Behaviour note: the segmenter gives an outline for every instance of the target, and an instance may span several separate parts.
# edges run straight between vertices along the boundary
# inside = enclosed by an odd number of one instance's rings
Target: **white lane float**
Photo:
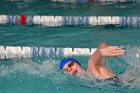
[[[32,16],[28,15],[29,16],[23,15],[0,15],[0,24],[3,25],[11,24],[14,25],[30,25],[50,27],[67,26],[87,26],[91,27],[98,26],[115,25],[120,26],[136,27],[140,27],[140,16],[47,16],[43,15],[45,16],[36,15]]]
[[[45,47],[29,47],[25,46],[27,47],[17,46],[0,46],[0,59],[4,59],[15,58],[24,58],[39,57],[46,56],[50,57],[48,56],[59,57],[64,56],[79,55],[77,56],[81,55],[79,56],[86,55],[90,55],[96,51],[96,48],[59,48],[47,47],[49,48]]]

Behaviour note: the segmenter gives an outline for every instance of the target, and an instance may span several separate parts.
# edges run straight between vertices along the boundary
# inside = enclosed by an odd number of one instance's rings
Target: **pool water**
[[[42,0],[44,1],[36,0],[1,0],[0,3],[1,8],[0,10],[0,14],[19,15],[54,15],[52,16],[59,15],[67,15],[65,16],[72,15],[78,15],[80,16],[85,15],[90,16],[88,15],[103,16],[139,16],[140,14],[139,10],[140,8],[139,3],[129,3],[131,2],[119,3],[114,2],[106,3],[67,3],[53,2],[49,2],[49,0]],[[134,1],[136,0],[132,0]]]
[[[85,48],[93,48],[97,47],[100,43],[105,41],[110,43],[113,45],[123,45],[134,46],[138,46],[140,45],[139,38],[139,28],[110,28],[101,27],[97,28],[90,28],[72,27],[58,27],[52,28],[38,27],[34,27],[16,26],[1,26],[0,29],[0,45],[8,46],[35,46],[54,47],[69,47],[76,48],[74,47]]]
[[[124,80],[124,84],[120,87],[112,86],[107,83],[101,82],[103,83],[97,83],[94,79],[87,75],[88,80],[79,79],[78,77],[62,74],[59,68],[59,62],[64,57],[56,57],[52,56],[48,57],[36,57],[25,59],[10,59],[0,60],[0,92],[3,93],[48,93],[93,93],[139,93],[140,89],[140,79],[139,81],[140,73],[140,44],[139,40],[140,32],[140,28],[124,27],[105,26],[99,27],[65,27],[67,26],[61,27],[52,27],[50,28],[38,26],[28,26],[6,25],[0,25],[0,46],[27,46],[34,47],[32,46],[42,47],[40,46],[47,47],[56,47],[54,48],[60,47],[64,48],[68,47],[75,48],[96,48],[100,43],[105,41],[112,45],[116,45],[123,46],[127,50],[126,54],[122,56],[118,59],[112,58],[108,58],[106,62],[108,66]],[[0,3],[1,8],[0,10],[0,14],[15,15],[23,15],[21,14],[30,15],[101,15],[116,16],[114,15],[123,16],[140,16],[139,8],[140,10],[139,4],[133,3],[119,3],[121,4],[116,3],[102,4],[96,3],[98,4],[70,3],[61,3],[47,2],[47,0],[43,2],[37,0],[33,0],[29,2],[20,1],[1,0]],[[83,68],[86,68],[87,64],[88,56],[73,56],[82,64]],[[127,81],[132,79],[137,78],[135,81],[128,83]]]

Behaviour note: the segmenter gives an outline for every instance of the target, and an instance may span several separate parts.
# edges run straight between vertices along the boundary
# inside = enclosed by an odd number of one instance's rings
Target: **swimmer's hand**
[[[105,48],[100,48],[99,50],[100,54],[104,57],[111,56],[119,56],[125,54],[126,52],[127,51],[123,50],[123,47],[115,46],[109,46]]]

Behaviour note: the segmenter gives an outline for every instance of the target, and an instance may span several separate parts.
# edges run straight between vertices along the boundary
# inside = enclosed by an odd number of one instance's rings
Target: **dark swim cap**
[[[76,63],[80,65],[81,65],[77,60],[71,57],[66,58],[62,59],[59,66],[61,70],[62,70],[65,64],[71,61]]]

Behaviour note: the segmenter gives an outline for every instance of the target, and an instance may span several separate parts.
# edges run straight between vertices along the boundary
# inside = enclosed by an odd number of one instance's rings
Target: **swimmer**
[[[116,83],[120,83],[120,80],[115,73],[114,73],[108,68],[107,67],[105,64],[105,58],[108,57],[118,57],[124,54],[125,54],[125,50],[122,49],[124,48],[117,46],[109,46],[109,44],[105,42],[104,42],[100,44],[97,49],[90,57],[88,61],[88,66],[86,71],[89,72],[95,77],[99,80],[108,81],[112,80],[113,81]],[[71,75],[75,75],[79,77],[80,77],[82,73],[84,70],[81,66],[81,64],[75,59],[71,57],[66,58],[62,59],[59,66],[63,73],[66,73]]]

